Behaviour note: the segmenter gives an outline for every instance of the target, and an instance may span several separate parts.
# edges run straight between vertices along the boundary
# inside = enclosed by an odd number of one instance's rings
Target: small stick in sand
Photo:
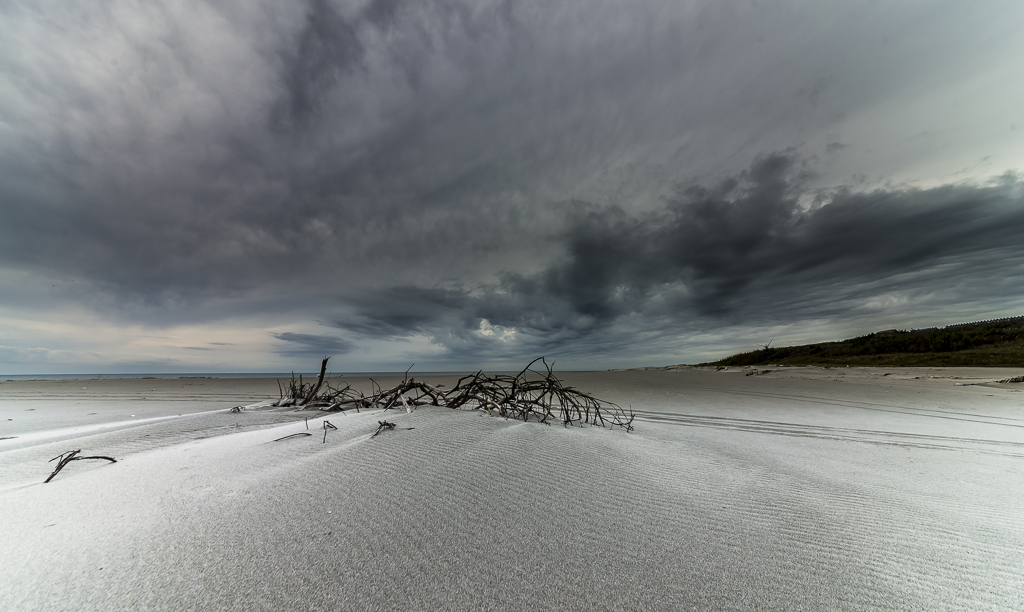
[[[324,434],[323,443],[327,443],[326,442],[327,433],[328,429],[333,429],[337,430],[337,427],[332,424],[328,421],[324,420]]]
[[[385,420],[386,421],[378,421],[379,426],[375,432],[371,436],[371,438],[376,436],[378,434],[384,429],[387,428],[393,430],[397,424],[389,422]]]
[[[101,459],[114,463],[118,462],[111,457],[103,456],[77,456],[82,450],[78,450],[68,451],[50,460],[50,462],[60,459],[57,466],[48,478],[44,482],[44,484],[49,482],[71,461],[95,459]]]
[[[273,440],[275,441],[279,441],[298,436],[311,436],[311,434],[305,432],[301,432],[299,433],[292,434]]]

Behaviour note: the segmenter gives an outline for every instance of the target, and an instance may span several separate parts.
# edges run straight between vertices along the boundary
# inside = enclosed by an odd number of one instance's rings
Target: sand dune
[[[313,415],[273,409],[228,413],[226,408],[277,394],[265,381],[206,381],[200,392],[165,382],[160,406],[135,396],[137,381],[107,381],[107,397],[81,397],[81,386],[41,382],[0,384],[1,433],[0,448],[0,605],[4,610],[547,609],[1024,609],[1024,528],[1019,501],[1024,455],[1024,385],[998,384],[1005,371],[783,369],[757,376],[685,368],[566,375],[569,383],[635,409],[638,415],[635,432],[539,425],[440,408],[386,414],[398,427],[371,439],[381,412]],[[116,456],[119,463],[77,462],[44,486],[49,458],[70,448]],[[84,430],[47,437],[46,432],[69,426],[65,419]],[[337,426],[322,443],[324,418]],[[314,435],[273,440],[307,430]]]

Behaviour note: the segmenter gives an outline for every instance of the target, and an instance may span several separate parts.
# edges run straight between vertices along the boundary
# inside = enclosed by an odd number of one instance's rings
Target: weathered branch
[[[316,396],[324,382],[324,377],[328,361],[329,361],[330,357],[324,357],[322,361],[321,367],[317,383],[305,397],[301,404],[303,406],[307,404]]]
[[[114,458],[105,456],[77,456],[82,450],[78,450],[68,451],[50,460],[51,461],[59,460],[56,468],[44,482],[44,484],[50,482],[66,465],[72,461],[97,459],[106,460],[112,463],[118,462]]]
[[[396,424],[390,422],[386,421],[378,421],[379,425],[377,429],[370,437],[374,437],[381,432],[385,428],[392,430],[396,427]]]
[[[299,432],[301,433],[290,434],[274,440],[275,441],[280,441],[294,437],[306,436],[310,436],[312,435],[306,432]]]

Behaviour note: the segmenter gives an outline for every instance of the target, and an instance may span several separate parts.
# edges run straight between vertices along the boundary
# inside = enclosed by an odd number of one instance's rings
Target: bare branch
[[[59,460],[56,468],[44,482],[44,484],[50,482],[66,465],[72,461],[97,459],[104,460],[114,463],[118,462],[114,458],[106,456],[77,456],[82,450],[78,450],[68,451],[50,460],[51,461]]]

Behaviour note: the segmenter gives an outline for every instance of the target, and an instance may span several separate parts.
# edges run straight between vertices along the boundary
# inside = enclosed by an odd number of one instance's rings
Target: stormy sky
[[[304,2],[62,0],[0,4],[0,367],[0,374],[312,370],[328,354],[336,371],[501,369],[545,355],[567,370],[699,362],[750,349],[775,337],[774,345],[833,340],[887,328],[924,327],[1024,313],[1024,3],[1013,1],[671,1],[311,0]]]

